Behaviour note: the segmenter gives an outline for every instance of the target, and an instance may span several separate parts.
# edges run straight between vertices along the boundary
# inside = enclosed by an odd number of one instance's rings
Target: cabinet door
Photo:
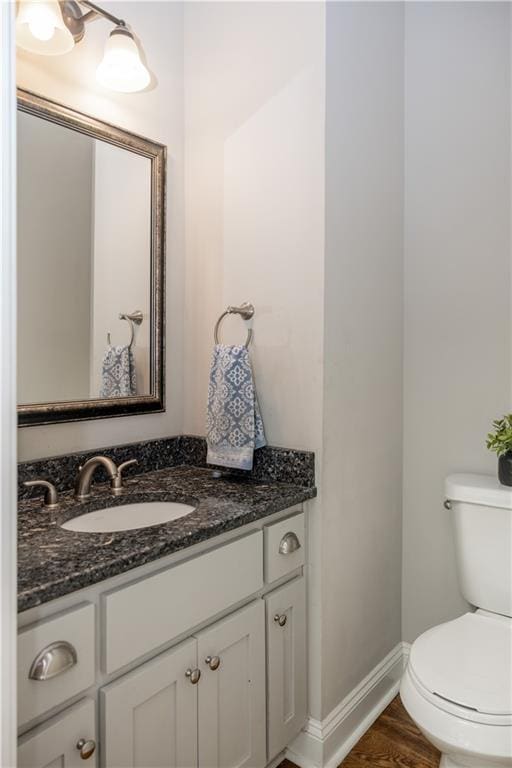
[[[305,723],[307,715],[307,676],[305,583],[302,577],[276,590],[265,598],[267,615],[267,664],[268,686],[268,755],[269,761],[285,748],[297,734]]]
[[[74,706],[70,707],[61,714],[51,719],[41,726],[34,729],[20,739],[18,749],[18,757],[17,764],[18,768],[79,768],[83,766],[89,768],[95,768],[97,763],[95,705],[92,699],[84,699]]]
[[[186,676],[187,670],[196,670],[196,641],[192,638],[174,649],[159,656],[101,690],[102,730],[103,749],[102,764],[109,768],[187,768],[197,766],[197,681],[195,676]]]
[[[265,651],[264,644],[265,624],[263,600],[258,600],[215,624],[198,635],[198,652],[199,664],[202,674],[199,690],[199,768],[240,768],[244,766],[260,767],[266,765],[265,702]]]

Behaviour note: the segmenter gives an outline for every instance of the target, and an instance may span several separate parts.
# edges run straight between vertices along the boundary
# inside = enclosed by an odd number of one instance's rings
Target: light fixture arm
[[[118,18],[94,3],[84,0],[59,0],[64,23],[72,35],[76,43],[80,42],[85,35],[85,24],[97,18],[104,18],[117,27],[126,28],[126,22],[122,19]],[[81,6],[88,8],[87,12],[84,13]]]
[[[99,15],[105,18],[109,21],[116,26],[126,26],[125,21],[116,17],[110,13],[106,11],[97,5],[93,3],[88,0],[79,0],[80,4],[84,6],[89,9],[89,13],[83,15],[82,18],[83,21],[92,20],[93,16]]]

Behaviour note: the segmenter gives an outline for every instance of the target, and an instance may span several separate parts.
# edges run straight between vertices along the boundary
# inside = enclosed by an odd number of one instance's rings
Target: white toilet
[[[452,475],[446,481],[446,506],[454,520],[457,563],[462,594],[477,609],[454,620],[432,628],[419,637],[412,645],[408,665],[402,679],[400,692],[404,706],[425,736],[442,752],[441,768],[512,766],[512,490],[500,485],[494,477],[478,475]]]

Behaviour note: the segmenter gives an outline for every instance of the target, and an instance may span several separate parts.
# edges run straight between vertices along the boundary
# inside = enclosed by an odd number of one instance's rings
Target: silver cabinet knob
[[[276,614],[274,617],[274,622],[278,624],[281,628],[285,626],[287,622],[287,618],[286,614]]]
[[[294,532],[290,531],[285,534],[282,538],[279,545],[279,554],[287,555],[292,553],[301,548],[301,544],[297,536]]]
[[[185,675],[190,681],[194,685],[198,683],[200,679],[201,675],[201,671],[197,668],[193,670],[189,668],[186,672]]]
[[[94,740],[90,740],[80,739],[76,745],[76,749],[79,750],[81,759],[86,760],[90,758],[94,753],[96,748],[96,744]]]
[[[33,661],[28,674],[29,679],[37,681],[43,681],[51,679],[65,672],[77,664],[77,652],[73,645],[66,641],[57,641],[49,645],[42,650]]]
[[[208,656],[205,658],[205,662],[209,667],[212,671],[214,671],[218,669],[220,665],[220,657],[218,656]]]

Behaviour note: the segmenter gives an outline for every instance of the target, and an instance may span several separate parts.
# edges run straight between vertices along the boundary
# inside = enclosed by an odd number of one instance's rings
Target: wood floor
[[[440,754],[423,736],[409,717],[398,696],[391,703],[365,735],[361,739],[341,764],[340,768],[439,768]],[[279,768],[296,768],[291,762],[285,761]]]

